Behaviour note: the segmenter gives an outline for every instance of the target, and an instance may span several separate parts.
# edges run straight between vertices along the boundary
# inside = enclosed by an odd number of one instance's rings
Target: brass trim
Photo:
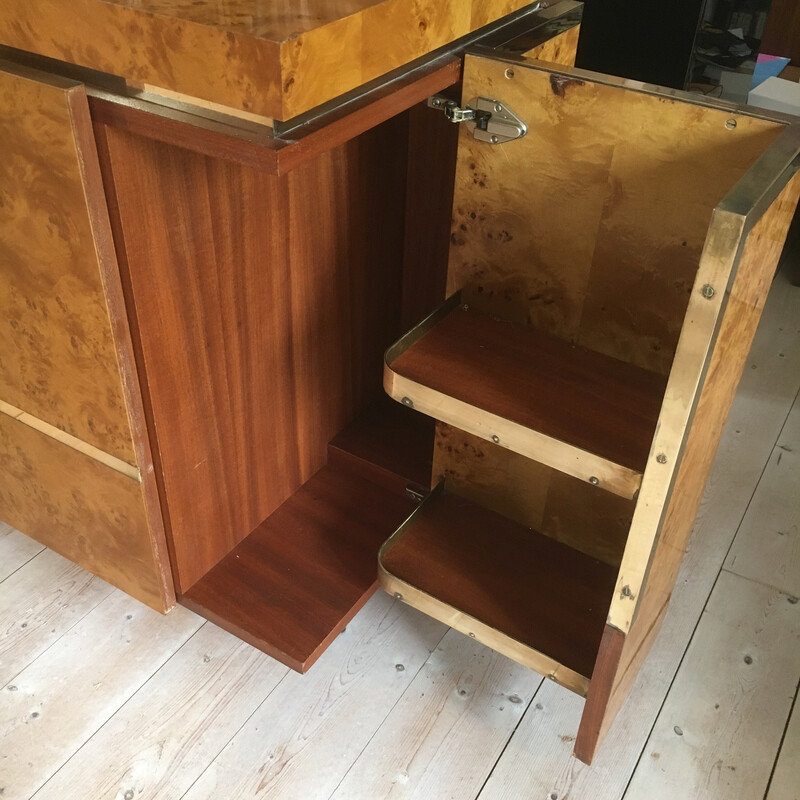
[[[0,413],[45,435],[135,481],[141,484],[141,474],[138,468],[50,424],[10,404],[0,400]]]

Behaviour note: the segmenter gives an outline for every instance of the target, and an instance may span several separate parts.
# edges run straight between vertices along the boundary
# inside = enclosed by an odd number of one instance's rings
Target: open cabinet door
[[[484,115],[460,132],[447,286],[448,302],[387,351],[384,386],[391,397],[437,420],[433,482],[438,487],[381,550],[380,573],[383,586],[417,607],[588,697],[574,753],[589,763],[622,702],[659,628],[800,190],[800,126],[699,97],[478,49],[465,60],[462,106],[498,112],[493,121]],[[527,131],[519,138],[491,137],[510,118]]]

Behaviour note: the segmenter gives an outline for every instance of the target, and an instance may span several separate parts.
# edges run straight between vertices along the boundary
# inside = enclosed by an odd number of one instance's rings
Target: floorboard
[[[800,713],[798,706],[796,693],[794,707],[775,766],[767,795],[765,800],[800,800]]]
[[[378,798],[398,798],[420,800],[431,798],[451,798],[457,800],[476,796],[542,680],[537,674],[484,647],[461,633],[451,630],[447,634],[333,794],[331,800],[374,800]]]
[[[717,584],[625,796],[627,800],[674,800],[677,796],[709,800],[763,797],[800,677],[800,606],[790,603],[787,595],[767,586],[723,571]]]
[[[50,550],[43,550],[0,584],[0,687],[6,686],[21,671],[35,660],[100,603],[110,595],[114,588]]]
[[[44,549],[39,543],[15,530],[5,523],[0,522],[0,548],[2,548],[3,559],[0,563],[0,583]]]
[[[134,797],[138,800],[179,800],[286,674],[288,668],[214,625],[204,624],[75,755],[35,794],[36,800],[77,800]]]
[[[119,591],[115,590],[3,688],[0,709],[0,785],[4,798],[28,798],[55,773],[196,630],[202,621],[192,613],[180,608],[163,619],[155,612]]]
[[[322,800],[330,796],[442,638],[447,629],[381,592],[373,597],[306,676],[290,672],[185,795],[186,800],[252,798]]]
[[[800,474],[800,400],[798,400],[788,418],[768,463],[758,489],[743,520],[741,528],[725,564],[725,569],[738,575],[770,585],[796,597],[800,595],[800,486],[797,481]],[[785,502],[794,496],[794,502]]]

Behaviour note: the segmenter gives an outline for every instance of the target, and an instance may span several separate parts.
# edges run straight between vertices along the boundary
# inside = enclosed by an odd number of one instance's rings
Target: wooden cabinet
[[[494,145],[488,117],[479,115],[480,142],[424,102],[441,91],[457,99],[463,61],[444,53],[341,107],[274,136],[257,120],[100,84],[89,85],[89,110],[116,261],[104,284],[110,325],[145,503],[157,495],[175,589],[182,602],[300,671],[307,670],[378,585],[588,697],[576,753],[590,760],[658,628],[800,184],[791,180],[798,152],[797,130],[735,109],[573,70],[580,8],[569,0],[526,17],[526,31],[491,35],[464,62],[461,104],[480,98],[514,111],[528,127],[523,138]],[[150,529],[150,552],[156,563],[163,552]]]

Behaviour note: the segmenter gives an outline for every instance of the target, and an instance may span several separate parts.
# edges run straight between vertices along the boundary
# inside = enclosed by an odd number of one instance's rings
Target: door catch
[[[527,133],[527,125],[510,109],[501,101],[480,97],[472,99],[465,107],[461,107],[454,101],[439,95],[428,98],[428,107],[442,111],[449,120],[455,123],[465,123],[472,133],[475,139],[492,144],[497,144],[521,138]]]

